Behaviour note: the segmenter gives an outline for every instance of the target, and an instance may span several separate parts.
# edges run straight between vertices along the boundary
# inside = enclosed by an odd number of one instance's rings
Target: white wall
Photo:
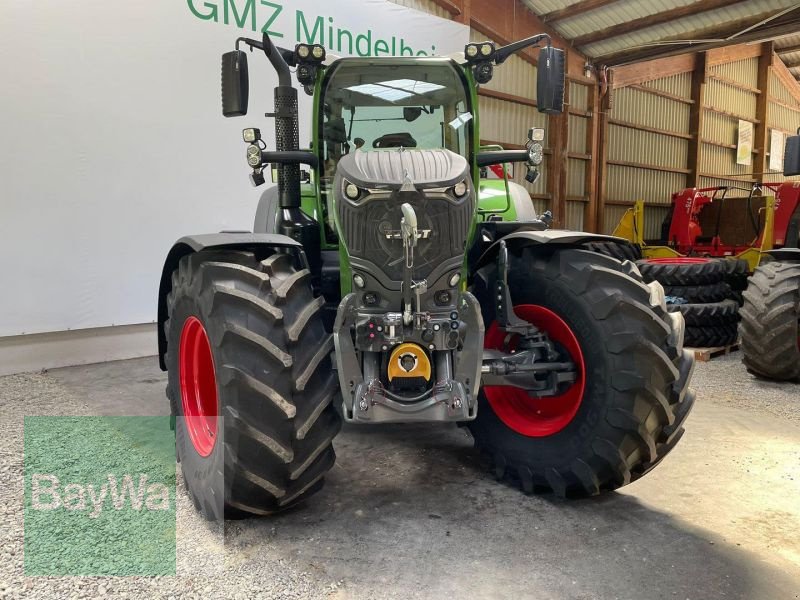
[[[326,3],[309,0],[156,0],[132,2],[101,0],[5,0],[0,7],[0,79],[3,83],[0,158],[0,336],[151,322],[155,319],[157,285],[163,260],[171,244],[181,235],[232,229],[250,229],[260,191],[249,186],[240,130],[251,124],[269,130],[262,113],[273,110],[271,86],[276,83],[265,57],[254,53],[250,58],[251,84],[250,117],[224,120],[220,112],[220,54],[231,49],[237,35],[261,36],[250,31],[250,12],[243,32],[234,24],[233,4],[241,16],[248,6],[254,9],[257,30],[276,12],[269,4],[282,7],[269,30],[285,33],[279,44],[291,48],[296,42],[296,11],[303,10],[310,28],[318,15],[328,24],[362,34],[371,29],[371,40],[402,38],[407,46],[443,54],[461,50],[469,37],[466,27],[381,0],[338,0]],[[302,119],[301,144],[309,141],[308,114]],[[218,19],[201,20],[191,11]],[[224,23],[227,5],[229,25]]]

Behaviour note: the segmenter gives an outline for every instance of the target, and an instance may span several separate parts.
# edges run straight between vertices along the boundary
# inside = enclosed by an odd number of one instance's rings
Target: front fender
[[[501,241],[505,241],[508,248],[512,251],[528,246],[542,245],[579,246],[587,242],[608,241],[623,243],[630,243],[622,238],[608,235],[564,230],[548,230],[539,231],[533,230],[522,230],[511,233],[496,241],[485,250],[471,270],[477,270],[495,259]]]
[[[766,252],[777,261],[786,262],[793,262],[800,261],[800,249],[796,248],[784,248],[780,249],[774,249]]]
[[[166,258],[161,274],[158,296],[158,325],[157,329],[158,343],[159,365],[162,370],[166,370],[164,359],[166,348],[166,334],[164,330],[164,324],[167,318],[167,298],[172,288],[172,274],[184,256],[207,249],[214,249],[231,248],[256,251],[279,247],[290,247],[297,248],[302,253],[302,246],[294,240],[286,236],[278,234],[239,232],[222,232],[224,233],[193,235],[181,238],[171,248]]]

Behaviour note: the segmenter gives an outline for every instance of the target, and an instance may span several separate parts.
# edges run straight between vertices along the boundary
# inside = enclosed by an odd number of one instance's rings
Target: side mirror
[[[537,104],[539,112],[547,114],[557,114],[563,111],[564,90],[565,82],[565,54],[563,50],[551,46],[541,47],[537,67]]]
[[[236,50],[222,55],[221,89],[222,101],[222,112],[225,117],[243,116],[247,114],[249,98],[249,78],[247,56],[245,52],[240,50]]]
[[[783,172],[784,176],[791,176],[800,175],[800,130],[798,130],[798,135],[790,136],[787,137],[785,145],[784,160],[784,168]]]

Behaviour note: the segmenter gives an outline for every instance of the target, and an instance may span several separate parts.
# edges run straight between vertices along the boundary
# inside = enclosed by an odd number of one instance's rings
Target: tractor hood
[[[464,180],[468,173],[469,166],[465,158],[446,149],[433,149],[429,150],[417,149],[392,148],[391,149],[363,151],[358,150],[343,157],[338,163],[337,174],[361,188],[376,189],[399,190],[407,180],[417,189],[439,188],[452,186]]]

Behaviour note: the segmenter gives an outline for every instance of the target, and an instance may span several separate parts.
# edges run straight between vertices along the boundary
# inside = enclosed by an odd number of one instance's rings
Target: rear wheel
[[[763,377],[780,380],[800,380],[800,264],[772,262],[760,266],[756,269],[744,294],[744,303],[740,310],[741,318],[740,329],[744,364],[750,372]]]
[[[533,247],[512,258],[509,285],[516,315],[546,332],[564,360],[572,360],[579,375],[574,383],[554,397],[535,399],[515,387],[484,387],[481,391],[477,419],[468,424],[478,447],[490,457],[495,475],[517,483],[527,492],[551,490],[562,496],[586,496],[618,488],[642,476],[662,460],[684,433],[682,426],[695,397],[688,387],[694,358],[682,349],[682,317],[667,313],[660,288],[643,284],[634,265],[582,250]],[[496,324],[489,294],[495,275],[493,265],[476,274],[474,290],[481,302],[487,327],[486,347],[509,350],[515,342]]]
[[[207,519],[267,514],[288,508],[319,490],[335,459],[332,440],[340,428],[340,419],[331,402],[338,386],[328,358],[333,346],[331,336],[325,332],[321,318],[321,300],[312,295],[309,270],[296,268],[291,256],[277,253],[261,260],[249,252],[203,251],[184,257],[172,277],[173,288],[167,299],[169,318],[164,326],[167,338],[168,395],[176,422],[176,449],[189,496]]]

